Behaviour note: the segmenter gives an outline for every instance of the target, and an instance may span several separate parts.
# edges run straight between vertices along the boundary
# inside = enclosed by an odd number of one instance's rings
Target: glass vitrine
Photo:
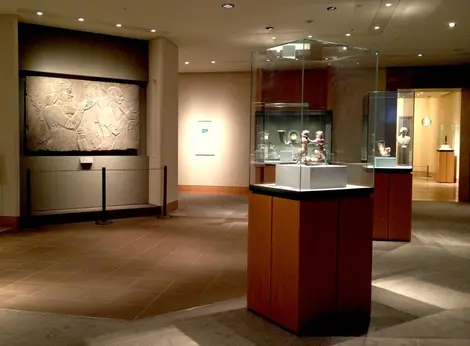
[[[303,39],[264,49],[252,55],[252,103],[250,161],[250,184],[275,189],[301,191],[373,187],[374,147],[362,144],[374,142],[375,120],[375,109],[363,109],[364,97],[376,89],[378,52],[367,49],[308,39]]]

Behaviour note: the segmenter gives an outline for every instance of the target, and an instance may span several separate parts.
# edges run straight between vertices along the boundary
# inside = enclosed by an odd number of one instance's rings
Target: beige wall
[[[13,15],[0,15],[0,40],[1,44],[0,53],[0,105],[1,103],[0,113],[0,216],[11,217],[18,217],[20,210],[20,180],[19,176],[20,168],[20,149],[19,147],[20,139],[18,83],[18,58],[17,17]]]
[[[423,98],[418,96],[415,101],[415,118],[414,161],[413,163],[415,172],[425,172],[428,165],[431,173],[434,173],[436,169],[436,163],[437,157],[436,150],[440,144],[438,138],[440,125],[447,125],[454,124],[456,130],[453,142],[449,143],[454,150],[457,157],[457,159],[460,151],[460,124],[461,102],[461,92],[457,91],[445,95],[437,94],[434,96],[430,92],[430,97]],[[421,124],[421,120],[426,116],[430,117],[432,121],[431,126],[425,127]]]
[[[226,186],[249,186],[249,152],[250,130],[250,73],[244,72],[242,73],[216,73],[180,74],[179,81],[179,149],[178,153],[179,163],[179,185]],[[195,125],[198,120],[212,120],[214,131],[214,146],[215,156],[196,156],[194,151]]]
[[[141,146],[138,156],[95,156],[92,171],[83,171],[79,163],[80,158],[76,156],[50,157],[22,157],[22,207],[26,207],[25,171],[29,168],[32,172],[32,203],[33,211],[56,210],[99,207],[101,203],[101,175],[99,171],[103,167],[113,171],[108,172],[108,205],[113,206],[119,205],[148,204],[149,200],[148,172],[144,171],[149,165],[146,149],[146,102],[145,83],[148,79],[148,42],[38,26],[21,24],[19,28],[19,69],[26,74],[30,71],[51,74],[62,74],[142,82],[140,105]],[[20,112],[16,111],[16,119],[23,119],[23,106]],[[20,95],[25,92],[21,88]],[[15,69],[15,76],[19,75]],[[22,142],[18,138],[17,143]]]
[[[82,32],[52,28],[43,26],[20,24],[19,28],[20,52],[20,69],[24,70],[51,73],[109,78],[138,81],[148,81],[148,45],[146,41]]]

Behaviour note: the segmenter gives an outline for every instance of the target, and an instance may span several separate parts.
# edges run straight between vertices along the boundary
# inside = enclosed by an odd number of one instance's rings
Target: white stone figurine
[[[326,163],[326,152],[324,148],[324,139],[322,131],[317,131],[315,140],[310,139],[310,132],[307,130],[303,130],[301,138],[301,147],[298,154],[297,163],[307,165],[318,165]],[[313,157],[308,156],[308,144],[314,144],[315,146]]]
[[[403,128],[400,128],[399,134],[397,137],[397,142],[400,144],[402,148],[407,148],[408,145],[411,139],[410,136],[406,135],[408,134],[408,129],[405,127],[401,127]]]
[[[391,148],[385,146],[385,141],[381,140],[377,142],[377,146],[380,154],[382,157],[389,157],[391,154]]]

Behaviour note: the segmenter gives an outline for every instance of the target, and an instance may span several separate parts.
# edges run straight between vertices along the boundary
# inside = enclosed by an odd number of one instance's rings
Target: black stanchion
[[[32,199],[31,194],[32,196],[31,179],[31,170],[28,168],[26,171],[26,194],[25,213],[25,217],[22,223],[21,227],[25,229],[31,228],[32,226]]]
[[[112,221],[107,219],[106,200],[106,167],[102,167],[102,208],[101,212],[100,219],[96,221],[97,226],[98,225],[107,225],[112,223]]]
[[[171,217],[167,214],[167,190],[168,174],[168,170],[166,164],[163,168],[163,201],[160,215],[158,215],[158,218],[167,219]]]

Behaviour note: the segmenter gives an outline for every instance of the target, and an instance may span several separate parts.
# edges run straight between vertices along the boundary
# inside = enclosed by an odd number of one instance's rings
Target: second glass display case
[[[374,179],[374,147],[362,147],[364,138],[369,142],[373,141],[375,126],[375,109],[371,109],[364,118],[362,104],[364,96],[376,89],[378,53],[373,50],[308,39],[302,39],[266,49],[252,55],[252,88],[251,153],[250,185],[271,189],[295,191],[309,191],[339,189],[372,188]],[[366,127],[361,126],[365,121]]]
[[[369,112],[373,113],[377,115],[375,134],[375,168],[378,169],[384,168],[389,169],[397,168],[398,169],[411,169],[413,160],[414,111],[414,92],[372,92],[366,98],[365,104]],[[374,145],[374,143],[369,144]]]

